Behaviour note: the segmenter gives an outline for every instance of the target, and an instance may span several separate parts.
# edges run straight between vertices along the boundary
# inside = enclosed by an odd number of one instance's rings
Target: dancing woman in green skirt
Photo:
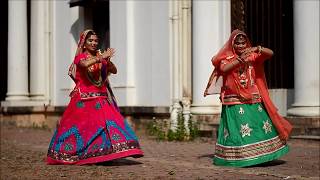
[[[259,46],[253,47],[245,33],[239,30],[234,30],[222,49],[211,59],[214,66],[214,70],[210,77],[204,96],[213,94],[212,88],[219,78],[222,77],[222,85],[220,93],[220,97],[222,104],[221,118],[213,163],[216,165],[226,166],[243,167],[258,164],[276,159],[287,153],[289,149],[287,141],[292,128],[289,122],[279,115],[276,108],[270,100],[264,74],[263,65],[264,60],[271,58],[273,54],[273,50]]]

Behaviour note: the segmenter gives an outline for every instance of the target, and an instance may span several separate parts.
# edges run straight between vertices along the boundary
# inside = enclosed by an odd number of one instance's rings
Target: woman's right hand
[[[114,56],[115,51],[114,48],[108,48],[107,50],[102,53],[102,58],[105,59],[109,58],[110,56],[110,58]]]
[[[251,58],[249,58],[254,51],[254,48],[249,48],[245,50],[240,56],[241,59],[245,62],[249,62],[253,59]]]

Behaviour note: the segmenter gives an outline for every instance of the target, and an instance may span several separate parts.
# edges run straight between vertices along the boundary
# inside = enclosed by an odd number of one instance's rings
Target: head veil
[[[95,33],[92,29],[88,29],[84,31],[80,34],[80,37],[78,43],[77,48],[74,59],[80,54],[83,53],[84,49],[83,50],[84,46],[86,37],[89,32],[93,32],[95,35]],[[69,68],[68,74],[72,79],[75,83],[76,81],[76,65],[73,63],[72,63]]]
[[[212,76],[213,80],[212,81],[213,83],[207,85],[208,89],[208,94],[216,94],[220,92],[220,87],[222,86],[222,82],[220,78],[222,76],[222,72],[220,70],[220,64],[222,60],[226,59],[230,59],[235,57],[238,55],[234,52],[233,45],[234,41],[236,37],[237,36],[241,34],[247,39],[247,47],[251,47],[251,44],[249,40],[244,32],[237,29],[232,32],[228,40],[224,45],[218,52],[215,56],[213,56],[211,60],[213,67],[214,65],[214,71],[213,69]]]
[[[92,29],[88,29],[84,31],[80,34],[80,39],[79,39],[77,48],[76,52],[75,57],[81,53],[83,53],[83,49],[85,42],[86,37],[89,32],[93,32],[91,33],[96,34]]]
[[[256,83],[258,87],[263,103],[269,115],[279,134],[279,137],[283,140],[287,140],[292,130],[292,125],[285,119],[279,114],[277,109],[273,103],[270,98],[266,81],[265,76],[263,63],[255,63],[256,75]],[[211,60],[214,67],[214,70],[212,74],[213,78],[213,83],[207,85],[209,86],[208,91],[209,94],[215,94],[217,88],[213,86],[221,84],[217,82],[222,75],[219,67],[222,60],[226,59],[230,59],[235,57],[238,55],[234,52],[233,45],[234,41],[237,36],[241,34],[245,36],[247,40],[247,47],[251,47],[251,44],[247,36],[244,32],[237,29],[232,32],[228,40],[215,56]]]

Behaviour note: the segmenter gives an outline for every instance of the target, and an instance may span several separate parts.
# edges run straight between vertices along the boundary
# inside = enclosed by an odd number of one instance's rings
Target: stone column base
[[[213,115],[220,114],[221,112],[221,105],[209,105],[211,106],[207,105],[192,105],[191,108],[191,114],[196,115]]]
[[[289,117],[290,116],[297,116],[301,117],[299,116],[306,117],[319,117],[320,115],[320,107],[318,106],[312,106],[308,107],[305,106],[301,107],[295,107],[288,109],[287,113]]]

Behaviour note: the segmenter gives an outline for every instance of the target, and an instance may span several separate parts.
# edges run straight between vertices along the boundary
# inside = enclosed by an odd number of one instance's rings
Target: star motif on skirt
[[[239,114],[244,114],[244,111],[242,107],[240,107],[239,110]]]
[[[263,120],[263,125],[264,123],[263,128],[265,130],[265,134],[269,133],[267,132],[272,132],[271,126],[272,127],[268,120],[264,121]]]
[[[225,141],[226,139],[229,135],[228,131],[225,127],[224,130],[224,137]]]
[[[252,135],[250,134],[252,130],[249,126],[248,123],[244,125],[242,124],[241,123],[241,128],[240,132],[242,135],[242,137],[248,136]]]
[[[262,112],[262,110],[263,110],[261,106],[259,104],[258,109],[259,110],[257,111]]]

